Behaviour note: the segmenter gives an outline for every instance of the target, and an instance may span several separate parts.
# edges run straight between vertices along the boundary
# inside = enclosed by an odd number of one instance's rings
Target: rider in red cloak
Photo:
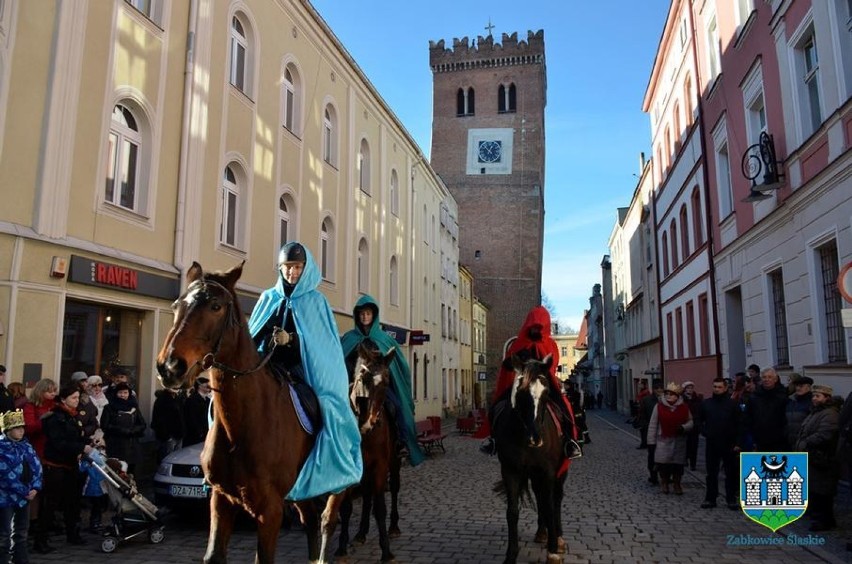
[[[573,413],[568,400],[561,392],[561,383],[555,374],[560,358],[558,346],[551,336],[551,319],[548,310],[542,306],[536,306],[529,313],[518,335],[510,344],[500,368],[493,396],[489,418],[476,435],[482,437],[491,433],[491,425],[494,415],[502,410],[496,408],[499,402],[505,402],[516,377],[511,361],[513,355],[542,360],[548,355],[552,355],[552,362],[549,370],[551,399],[560,407],[563,414],[562,424],[564,432],[566,457],[574,458],[582,454],[575,440],[576,436]],[[489,436],[480,449],[489,454],[495,454],[494,437]]]

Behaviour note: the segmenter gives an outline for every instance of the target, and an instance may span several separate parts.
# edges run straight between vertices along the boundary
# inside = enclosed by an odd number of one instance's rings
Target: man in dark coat
[[[786,408],[788,399],[785,386],[781,385],[776,371],[772,368],[766,368],[761,373],[761,385],[756,388],[746,406],[746,427],[751,433],[754,444],[754,451],[761,452],[781,452],[787,450],[786,423]]]
[[[700,508],[708,509],[716,507],[716,500],[718,496],[718,475],[721,464],[725,467],[725,497],[728,508],[733,510],[740,509],[736,499],[739,486],[739,462],[738,457],[739,449],[737,442],[739,435],[740,410],[736,402],[731,399],[726,381],[722,378],[716,378],[713,382],[713,394],[699,405],[697,417],[698,421],[696,426],[700,428],[700,433],[705,436],[705,460],[707,473],[705,499]]]
[[[205,377],[200,377],[195,380],[193,392],[188,396],[183,405],[184,432],[183,439],[183,446],[188,446],[202,442],[206,439],[209,426],[210,392],[209,380]]]
[[[682,384],[683,392],[683,398],[689,409],[693,419],[696,419],[699,407],[704,399],[703,395],[695,391],[695,384],[691,381],[686,381]],[[700,430],[697,425],[694,425],[692,430],[688,433],[687,440],[687,461],[692,471],[696,469]]]
[[[653,413],[662,396],[664,388],[662,380],[656,379],[652,383],[653,393],[643,398],[640,404],[640,427],[643,437],[647,437],[650,420]],[[648,454],[647,459],[647,465],[649,473],[649,477],[648,482],[653,485],[658,485],[658,480],[657,473],[655,469],[656,466],[654,461],[655,449],[655,445],[647,445]]]
[[[173,451],[180,448],[185,432],[182,401],[174,390],[168,389],[162,389],[155,392],[155,399],[152,410],[151,427],[159,444],[157,459],[158,463],[166,456]]]

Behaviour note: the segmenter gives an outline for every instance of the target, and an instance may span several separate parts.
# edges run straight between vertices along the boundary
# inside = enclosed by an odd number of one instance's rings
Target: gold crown
[[[25,426],[23,411],[19,409],[14,411],[10,411],[3,413],[0,419],[0,431],[5,432],[14,428]]]

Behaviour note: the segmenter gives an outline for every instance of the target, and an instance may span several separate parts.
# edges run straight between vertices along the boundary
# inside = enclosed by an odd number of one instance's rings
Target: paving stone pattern
[[[781,529],[777,535],[747,519],[741,511],[731,511],[722,504],[714,510],[699,509],[704,494],[703,473],[686,471],[683,496],[664,495],[646,482],[645,450],[637,450],[637,432],[624,422],[624,416],[603,410],[588,413],[593,442],[586,447],[586,457],[575,462],[569,472],[563,515],[566,540],[570,546],[564,563],[711,563],[849,562],[851,553],[846,552],[846,541],[852,539],[852,513],[846,489],[838,501],[839,530],[818,534],[827,543],[818,549],[795,546],[729,546],[728,535],[785,539],[789,534],[808,535],[806,518]],[[478,440],[456,436],[452,422],[447,421],[446,453],[434,453],[418,468],[404,468],[401,510],[403,537],[391,540],[396,562],[419,564],[489,564],[502,562],[506,547],[505,503],[491,491],[500,474],[497,459],[478,453]],[[66,545],[60,535],[52,540],[58,551],[47,556],[31,555],[34,563],[72,562],[138,564],[200,562],[206,546],[207,518],[202,508],[195,514],[168,515],[165,542],[154,546],[139,538],[121,544],[114,554],[101,554],[97,537],[87,534],[88,545],[80,547]],[[532,507],[521,512],[521,550],[518,562],[545,562],[545,547],[532,542],[536,521]],[[298,563],[307,561],[306,544],[302,530],[282,531],[278,547],[277,562]],[[255,538],[250,526],[243,525],[236,531],[230,545],[229,562],[253,563]],[[380,554],[374,522],[366,544],[352,547],[348,558],[335,560],[352,564],[379,562]],[[357,525],[360,502],[356,502],[351,534]]]

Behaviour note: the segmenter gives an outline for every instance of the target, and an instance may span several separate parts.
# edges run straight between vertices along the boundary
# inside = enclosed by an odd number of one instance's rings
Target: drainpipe
[[[194,89],[194,62],[199,0],[190,0],[184,76],[180,156],[176,214],[174,264],[179,271],[181,289],[185,286],[186,260],[184,256],[184,245],[186,226],[186,193],[188,189],[188,171],[189,167],[188,158],[191,130],[192,104]]]

